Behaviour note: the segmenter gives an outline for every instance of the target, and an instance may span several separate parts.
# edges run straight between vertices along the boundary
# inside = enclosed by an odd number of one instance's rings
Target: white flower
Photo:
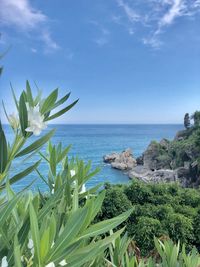
[[[2,267],[8,267],[7,257],[5,255],[2,259],[1,266]]]
[[[34,244],[32,239],[29,239],[29,241],[27,247],[31,250],[31,254],[34,255]]]
[[[68,264],[67,263],[66,260],[62,260],[59,264],[60,266],[64,266]]]
[[[53,189],[51,191],[52,194],[54,194],[55,190],[54,191],[55,184],[52,184]]]
[[[73,170],[70,170],[70,173],[71,177],[75,176],[76,173],[75,170],[71,169]]]
[[[77,183],[77,181],[75,179],[72,183],[73,186],[75,187]]]
[[[80,194],[81,193],[85,193],[86,192],[86,188],[84,183],[81,188]]]
[[[48,263],[50,264],[45,265],[45,267],[55,267],[55,264],[52,262]]]
[[[10,124],[13,129],[18,129],[19,127],[19,118],[17,114],[15,113],[13,113],[9,115],[8,118]]]
[[[29,241],[27,245],[28,248],[31,249],[34,247],[34,244],[32,239],[29,239]]]
[[[27,132],[33,132],[33,134],[37,136],[40,135],[41,131],[45,129],[47,126],[45,122],[44,121],[44,115],[41,115],[40,111],[39,110],[39,106],[34,107],[30,107],[27,103],[28,117],[29,127],[27,128],[26,129]]]

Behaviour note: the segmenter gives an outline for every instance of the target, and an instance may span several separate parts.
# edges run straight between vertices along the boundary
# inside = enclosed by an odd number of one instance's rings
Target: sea
[[[88,125],[49,125],[47,130],[44,133],[54,128],[56,129],[55,135],[52,139],[52,144],[57,144],[62,141],[63,146],[73,145],[69,153],[69,157],[78,157],[86,162],[91,161],[92,163],[92,170],[99,166],[101,171],[87,182],[86,187],[90,188],[100,183],[108,182],[113,184],[122,183],[127,183],[130,181],[127,175],[120,171],[113,169],[110,165],[103,162],[103,156],[113,152],[121,152],[127,148],[131,148],[135,157],[140,156],[144,151],[152,140],[160,141],[162,138],[173,139],[177,131],[183,129],[183,125],[177,124],[143,125]],[[45,184],[37,175],[35,171],[22,180],[12,186],[13,188],[18,191],[29,185],[32,181],[36,180],[32,185],[32,189],[35,190],[39,189],[44,192],[47,189]],[[10,177],[26,168],[39,159],[39,155],[35,155],[31,158],[30,158],[24,162],[19,158],[15,160],[10,171]],[[8,140],[12,143],[13,135],[12,131],[8,125],[4,125],[4,129]],[[39,168],[44,177],[47,177],[48,171],[46,163],[42,161]],[[41,151],[45,152],[46,148],[44,146]]]

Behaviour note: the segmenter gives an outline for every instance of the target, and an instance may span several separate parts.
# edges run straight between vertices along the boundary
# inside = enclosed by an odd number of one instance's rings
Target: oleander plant
[[[12,144],[8,142],[2,125],[0,123],[0,188],[1,192],[0,203],[0,257],[2,266],[33,266],[38,267],[49,266],[88,266],[92,265],[98,255],[102,254],[117,237],[119,237],[123,230],[116,231],[111,235],[106,235],[110,231],[114,229],[126,219],[130,215],[131,210],[115,218],[94,224],[92,223],[96,215],[100,210],[104,197],[104,192],[97,194],[98,187],[87,190],[85,184],[98,170],[91,171],[91,165],[78,159],[72,160],[68,160],[68,152],[70,147],[62,148],[62,144],[52,145],[50,140],[55,130],[47,131],[48,122],[64,114],[76,104],[77,100],[64,108],[59,110],[59,106],[68,100],[70,93],[58,100],[58,89],[54,90],[49,96],[43,99],[40,93],[34,98],[28,81],[25,88],[18,100],[13,90],[13,96],[16,107],[16,114],[9,115],[3,103],[3,105],[6,116],[13,131],[14,136]],[[48,193],[44,194],[38,190],[38,193],[34,193],[30,190],[32,183],[26,188],[20,192],[14,192],[12,185],[22,179],[26,179],[27,175],[34,171],[46,184]],[[12,167],[13,163],[16,158],[22,158],[22,162],[37,152],[41,159],[19,173],[12,175]],[[47,177],[43,176],[38,169],[41,160],[45,160],[49,169]],[[40,148],[48,142],[46,155],[39,152]],[[36,140],[31,142],[32,136],[37,136]],[[58,111],[53,113],[56,107]]]

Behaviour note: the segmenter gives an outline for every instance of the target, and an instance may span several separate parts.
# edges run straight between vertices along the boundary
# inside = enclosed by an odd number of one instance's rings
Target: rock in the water
[[[121,153],[113,153],[109,155],[104,156],[104,162],[109,163],[111,163],[111,166],[114,168],[121,170],[129,170],[135,167],[137,163],[136,162],[135,158],[133,156],[131,149],[127,149]]]
[[[115,161],[116,157],[117,159],[118,153],[115,152],[108,155],[105,155],[103,158],[104,162],[106,163],[110,163],[114,161]]]

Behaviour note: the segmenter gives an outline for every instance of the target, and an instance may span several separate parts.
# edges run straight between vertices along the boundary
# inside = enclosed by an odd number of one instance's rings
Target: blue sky
[[[12,82],[13,86],[18,94],[24,88],[26,79],[30,81],[34,89],[34,80],[45,94],[59,86],[61,96],[71,90],[71,101],[80,97],[78,105],[61,119],[55,122],[62,123],[181,123],[185,112],[192,112],[200,108],[200,0],[67,0],[32,1],[28,0],[0,0],[0,52],[10,46],[10,50],[3,60],[4,73],[0,80],[0,98],[5,100],[9,112],[13,112],[9,82]],[[1,118],[5,119],[1,108]]]

